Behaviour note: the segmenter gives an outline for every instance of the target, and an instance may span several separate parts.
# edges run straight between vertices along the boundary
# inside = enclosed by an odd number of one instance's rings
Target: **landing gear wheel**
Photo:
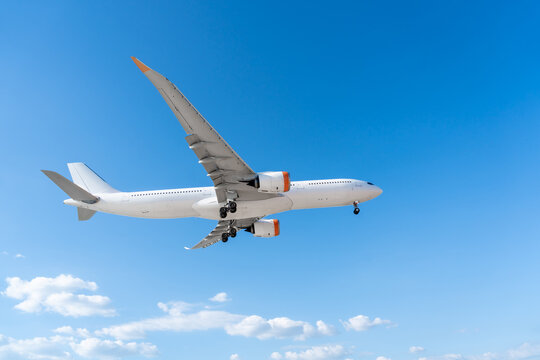
[[[360,209],[356,207],[355,209],[354,207],[354,211],[353,211],[355,215],[358,215],[360,211]]]
[[[228,241],[228,233],[223,233],[222,236],[222,242],[225,243]]]
[[[229,231],[230,237],[235,238],[237,234],[237,230],[235,228],[231,228]]]
[[[229,210],[231,213],[235,213],[237,209],[237,205],[236,202],[232,201],[229,204]]]
[[[226,218],[227,216],[227,209],[225,207],[221,207],[223,208],[220,208],[220,217],[222,218]]]

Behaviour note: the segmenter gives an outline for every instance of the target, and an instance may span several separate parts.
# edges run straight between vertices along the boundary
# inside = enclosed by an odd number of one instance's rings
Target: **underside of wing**
[[[248,172],[237,162],[231,157],[226,155],[223,146],[225,143],[206,141],[201,139],[200,135],[192,134],[186,137],[187,142],[196,155],[214,184],[219,203],[224,202],[228,199],[249,200],[261,200],[270,198],[276,196],[273,194],[264,194],[259,192],[253,187],[247,184],[258,175],[252,171]]]
[[[189,250],[196,249],[205,248],[214,244],[218,242],[222,239],[222,234],[228,230],[229,227],[226,221],[220,221],[214,229],[201,241],[191,248],[185,248]]]
[[[247,183],[254,179],[257,175],[237,154],[178,89],[175,85],[162,75],[146,66],[136,58],[132,58],[139,68],[148,78],[158,90],[188,135],[186,139],[189,146],[194,152],[212,180],[214,185],[219,204],[225,202],[229,199],[234,200],[260,200],[274,197],[274,194],[262,194]]]
[[[258,218],[246,218],[248,219],[227,220],[223,220],[218,222],[217,226],[201,241],[191,248],[185,247],[186,250],[191,250],[196,249],[205,248],[214,244],[222,240],[223,233],[229,234],[231,228],[238,229],[242,229],[250,227],[252,224],[258,220]]]

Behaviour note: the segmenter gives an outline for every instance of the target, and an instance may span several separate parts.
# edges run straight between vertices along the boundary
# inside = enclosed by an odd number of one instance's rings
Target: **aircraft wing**
[[[193,150],[214,184],[218,202],[226,202],[228,193],[234,198],[241,200],[260,200],[275,196],[275,194],[263,194],[245,183],[255,178],[256,174],[238,155],[196,109],[171,81],[148,67],[136,58],[131,58],[158,90],[188,135],[186,139],[191,150]]]
[[[217,226],[201,241],[191,248],[185,247],[186,250],[191,250],[196,249],[205,248],[214,244],[221,241],[223,233],[227,232],[230,226],[233,226],[237,228],[246,228],[252,225],[259,218],[246,218],[248,219],[227,220],[223,220],[218,222]]]

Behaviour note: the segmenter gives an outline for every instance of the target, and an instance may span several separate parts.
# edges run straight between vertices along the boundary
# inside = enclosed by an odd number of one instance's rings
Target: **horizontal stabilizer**
[[[93,210],[82,208],[77,208],[78,212],[78,220],[81,221],[89,220],[96,212],[97,211]]]
[[[69,196],[73,199],[76,200],[91,204],[96,202],[100,199],[67,179],[61,175],[53,171],[43,170],[41,171],[50,179],[61,189]]]

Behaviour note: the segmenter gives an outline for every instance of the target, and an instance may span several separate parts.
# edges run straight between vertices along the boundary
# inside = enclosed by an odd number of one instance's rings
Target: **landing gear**
[[[227,212],[234,213],[237,211],[237,206],[236,202],[232,201],[230,201],[224,206],[220,208],[220,217],[223,219],[227,217]]]
[[[227,233],[222,233],[222,242],[225,243],[228,241],[229,234]]]
[[[353,213],[356,215],[358,215],[360,211],[359,207],[358,209],[358,204],[359,202],[358,201],[354,201],[353,204],[354,208]]]
[[[231,227],[229,230],[229,233],[230,237],[235,238],[237,234],[237,230],[235,228]]]
[[[227,212],[228,212],[226,207],[221,207],[220,210],[220,217],[223,219],[227,217]]]

